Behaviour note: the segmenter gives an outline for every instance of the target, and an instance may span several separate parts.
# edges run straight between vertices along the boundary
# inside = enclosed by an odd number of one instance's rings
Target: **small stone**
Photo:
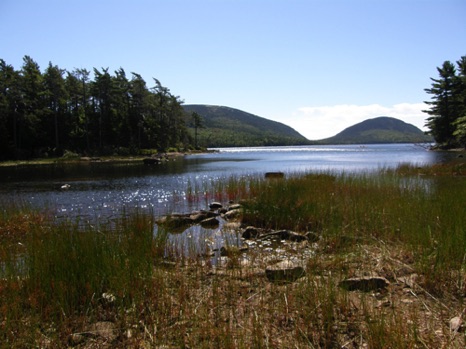
[[[296,264],[290,261],[283,261],[274,265],[267,267],[265,271],[267,277],[269,281],[276,282],[293,282],[304,276],[305,276],[305,271],[303,267]]]
[[[450,320],[450,331],[455,332],[459,331],[461,329],[462,325],[462,318],[459,316],[455,317]]]
[[[221,203],[217,202],[212,202],[209,206],[209,208],[213,210],[222,208],[224,206]]]
[[[265,178],[268,179],[281,179],[285,177],[285,174],[282,172],[269,172],[265,173]]]
[[[379,289],[383,289],[387,288],[390,284],[388,280],[382,277],[363,277],[359,278],[352,278],[346,279],[340,282],[339,286],[349,291],[359,290],[367,292],[370,291],[374,291]]]
[[[241,209],[242,205],[241,207],[241,204],[233,204],[229,206],[228,207],[228,211],[230,210]]]
[[[231,210],[225,213],[224,216],[225,219],[232,219],[236,218],[241,215],[241,210],[239,209],[233,209],[235,210]]]
[[[214,217],[210,218],[208,218],[200,222],[200,225],[204,228],[217,228],[219,225],[219,221]]]
[[[76,346],[84,342],[86,338],[84,335],[78,333],[74,333],[70,335],[69,340],[69,344],[73,346]]]
[[[247,239],[253,239],[259,237],[260,233],[259,229],[256,228],[252,226],[248,226],[243,232],[242,234],[242,238]]]
[[[117,334],[115,329],[115,325],[111,322],[106,321],[102,321],[94,324],[89,332],[93,334],[106,339],[107,340],[112,341],[117,338]]]

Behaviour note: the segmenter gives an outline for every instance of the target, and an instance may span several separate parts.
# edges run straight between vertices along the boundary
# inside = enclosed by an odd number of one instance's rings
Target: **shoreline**
[[[165,152],[155,153],[148,155],[120,156],[99,156],[91,157],[85,156],[69,158],[65,158],[61,157],[57,158],[41,158],[26,160],[9,160],[0,162],[0,168],[3,167],[28,166],[63,164],[89,163],[100,162],[110,163],[133,162],[141,161],[141,164],[145,158],[153,158],[166,157],[170,159],[182,157],[188,155],[195,155],[211,152],[207,150],[202,151],[178,152]]]

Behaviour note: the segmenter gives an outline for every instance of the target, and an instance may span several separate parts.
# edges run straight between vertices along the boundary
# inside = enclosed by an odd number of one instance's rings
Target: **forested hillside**
[[[108,155],[117,153],[124,155],[137,152],[143,148],[165,150],[171,147],[180,148],[189,147],[192,140],[185,124],[185,115],[179,97],[174,95],[155,78],[152,87],[147,87],[146,83],[140,75],[134,72],[128,77],[123,67],[112,73],[107,68],[93,69],[93,73],[85,69],[64,70],[51,63],[42,71],[37,63],[29,56],[24,56],[22,68],[17,70],[0,58],[0,160],[50,156],[61,156],[65,151],[91,155],[92,154]]]
[[[411,124],[409,124],[395,118],[387,117],[376,117],[378,118],[369,119],[349,127],[332,137],[319,141],[320,143],[331,144],[363,144],[386,143],[413,143],[432,142],[433,140],[431,136],[426,135],[418,128]]]
[[[269,120],[240,110],[223,106],[203,105],[185,105],[183,106],[189,117],[194,113],[200,116],[201,120],[197,128],[198,137],[198,141],[201,146],[210,147],[254,146],[295,145],[309,144],[309,141],[295,130],[288,126],[278,122]],[[193,123],[190,127],[194,128]]]

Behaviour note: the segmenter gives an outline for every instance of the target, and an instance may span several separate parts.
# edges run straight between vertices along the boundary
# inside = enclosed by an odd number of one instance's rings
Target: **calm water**
[[[150,207],[158,216],[171,212],[186,212],[196,209],[205,209],[206,202],[188,202],[185,196],[188,184],[207,182],[233,176],[245,176],[274,171],[289,173],[320,171],[345,171],[349,172],[372,171],[382,167],[394,167],[401,163],[430,164],[447,160],[454,155],[448,153],[430,152],[421,147],[410,144],[391,145],[270,147],[217,149],[220,152],[198,155],[192,155],[156,166],[146,166],[138,162],[132,162],[115,164],[101,163],[83,163],[68,165],[61,164],[7,168],[0,168],[0,202],[23,201],[37,207],[46,207],[58,217],[79,217],[89,221],[98,218],[111,219],[121,214],[123,210],[137,207],[145,209]],[[65,183],[70,185],[70,189],[65,191],[59,189]]]

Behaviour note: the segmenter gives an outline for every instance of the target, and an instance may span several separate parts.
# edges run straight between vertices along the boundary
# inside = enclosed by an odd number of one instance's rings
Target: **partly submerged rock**
[[[217,202],[212,202],[209,206],[210,209],[213,210],[219,209],[223,207],[223,205],[221,203]]]
[[[265,178],[268,179],[281,179],[285,177],[285,174],[282,172],[269,172],[265,173]]]
[[[169,216],[165,216],[158,220],[157,223],[159,225],[166,229],[171,229],[182,230],[183,228],[187,228],[190,225],[194,223],[192,218],[190,216],[182,215],[171,215]]]
[[[234,209],[227,212],[223,215],[225,219],[229,220],[238,218],[241,214],[241,209]]]
[[[220,223],[219,222],[215,217],[213,217],[205,219],[200,222],[201,227],[206,228],[216,228],[218,227]]]

